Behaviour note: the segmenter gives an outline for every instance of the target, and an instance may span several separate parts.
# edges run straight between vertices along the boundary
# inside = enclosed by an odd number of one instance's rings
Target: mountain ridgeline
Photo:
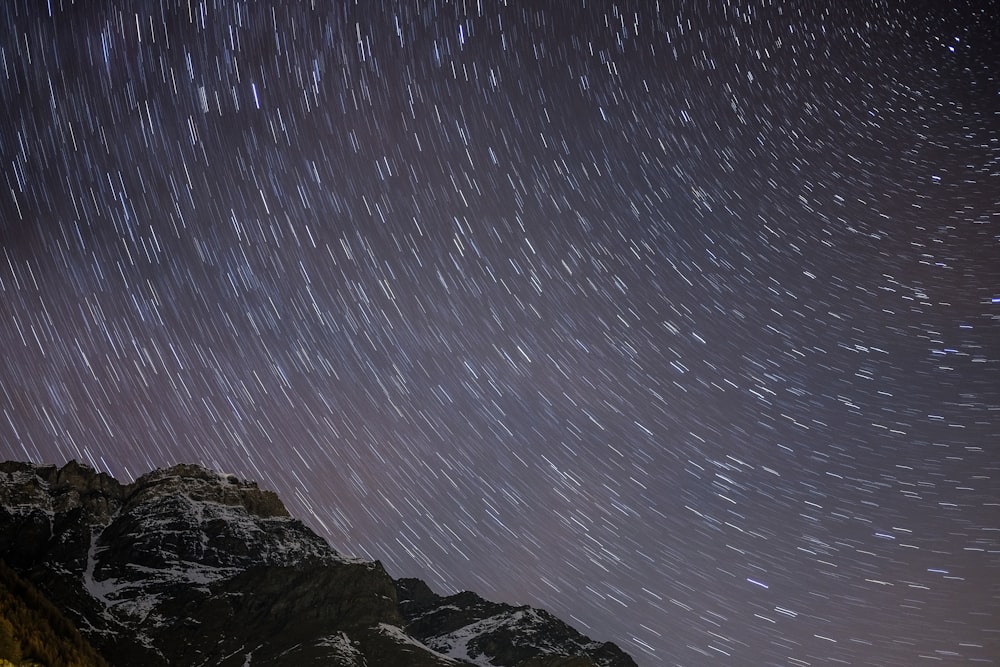
[[[291,517],[277,496],[251,483],[189,464],[156,470],[127,485],[73,461],[62,467],[8,461],[0,464],[0,559],[7,567],[0,566],[0,664],[97,665],[325,665],[351,667],[491,665],[497,667],[636,667],[633,660],[612,643],[594,642],[543,610],[489,602],[468,591],[443,598],[418,579],[392,580],[379,563],[344,558],[301,522]]]

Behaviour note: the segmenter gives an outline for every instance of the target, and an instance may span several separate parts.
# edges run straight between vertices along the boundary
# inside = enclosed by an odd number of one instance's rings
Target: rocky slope
[[[627,667],[636,664],[613,644],[596,644],[544,611],[491,603],[468,592],[442,599],[417,580],[393,581],[379,564],[343,558],[305,525],[290,516],[276,495],[253,484],[187,464],[154,471],[127,485],[73,462],[61,467],[9,462],[0,464],[0,558],[40,590],[72,621],[111,665],[291,665],[314,664],[376,667],[382,665],[438,666],[472,664],[511,667]]]
[[[106,667],[106,663],[80,634],[74,625],[41,593],[33,586],[0,561],[0,667],[20,667],[28,665],[64,665],[68,667]]]
[[[429,647],[444,654],[480,665],[510,666],[547,665],[563,667],[616,667],[635,664],[616,644],[594,642],[547,612],[524,606],[517,607],[488,601],[471,592],[464,592],[446,597],[435,595],[424,582],[418,579],[399,579],[396,584],[400,608],[407,623],[408,632]]]

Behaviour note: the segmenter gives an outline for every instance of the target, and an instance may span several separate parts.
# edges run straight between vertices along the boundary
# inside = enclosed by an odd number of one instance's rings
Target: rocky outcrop
[[[174,665],[315,664],[376,667],[380,665],[440,666],[466,664],[527,667],[634,666],[616,647],[592,642],[545,612],[488,602],[469,592],[442,599],[417,580],[393,581],[379,564],[343,558],[310,529],[290,515],[276,495],[252,483],[187,464],[156,470],[127,485],[73,462],[61,468],[11,462],[0,464],[0,557],[62,609],[111,665]]]
[[[241,507],[250,515],[262,518],[289,517],[288,511],[274,492],[261,490],[256,482],[239,480],[235,475],[222,475],[195,465],[179,464],[166,469],[155,470],[141,477],[126,488],[127,505],[131,506],[140,504],[150,497],[156,498],[173,494],[184,495],[197,502],[211,502],[226,506]]]
[[[107,520],[121,504],[126,488],[113,478],[103,473],[97,473],[90,468],[71,461],[61,468],[51,465],[37,466],[29,463],[11,462],[0,463],[0,478],[9,482],[0,486],[0,505],[11,507],[26,507],[50,513],[56,512],[64,513],[79,509],[88,521],[100,523]]]
[[[488,601],[469,591],[445,597],[434,594],[423,581],[416,579],[400,579],[396,583],[400,609],[405,619],[408,632],[428,646],[447,655],[479,664],[500,667],[635,667],[635,662],[614,644],[594,642],[546,611],[523,606],[518,607]]]

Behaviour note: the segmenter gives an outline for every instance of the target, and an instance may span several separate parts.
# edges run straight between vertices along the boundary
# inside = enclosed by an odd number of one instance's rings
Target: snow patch
[[[109,608],[112,603],[108,600],[108,595],[114,592],[115,588],[112,580],[98,581],[94,578],[94,574],[97,562],[97,547],[98,541],[101,531],[92,528],[88,547],[86,567],[82,575],[84,585],[90,595],[102,603],[105,608]]]
[[[490,658],[483,653],[470,654],[469,643],[482,635],[496,631],[502,628],[510,628],[516,636],[530,640],[526,643],[522,641],[517,643],[536,648],[545,653],[561,653],[566,647],[538,640],[537,631],[546,622],[534,609],[521,609],[510,612],[505,612],[474,622],[450,633],[430,638],[427,644],[434,649],[454,659],[470,662],[480,667],[495,667]]]
[[[504,624],[504,615],[497,615],[465,626],[451,633],[431,638],[428,643],[435,649],[454,659],[470,662],[480,667],[495,667],[488,657],[482,654],[470,655],[468,645],[470,641],[485,633],[493,631]]]
[[[353,665],[357,665],[364,664],[364,660],[363,655],[346,633],[341,632],[336,634],[321,638],[316,642],[316,646],[333,648],[338,657],[350,662]]]
[[[396,626],[384,623],[378,624],[378,630],[401,644],[412,646],[421,650],[432,654],[449,662],[456,663],[459,661],[447,655],[435,650],[413,638],[400,628]]]

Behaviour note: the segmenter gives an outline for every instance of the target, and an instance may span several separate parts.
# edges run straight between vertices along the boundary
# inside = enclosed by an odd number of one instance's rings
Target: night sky
[[[75,458],[126,481],[162,465],[190,461],[261,482],[344,554],[382,561],[392,576],[420,576],[442,594],[470,588],[489,598],[545,607],[596,639],[616,641],[643,665],[1000,664],[1000,17],[992,2],[590,1],[230,2],[21,0],[0,3],[0,347],[0,458],[58,463]]]

